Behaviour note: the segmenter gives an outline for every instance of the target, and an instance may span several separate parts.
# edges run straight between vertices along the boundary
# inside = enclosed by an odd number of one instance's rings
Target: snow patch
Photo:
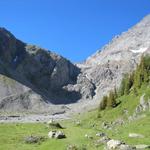
[[[143,48],[141,48],[137,50],[130,50],[131,52],[136,53],[144,53],[147,49],[147,47]]]

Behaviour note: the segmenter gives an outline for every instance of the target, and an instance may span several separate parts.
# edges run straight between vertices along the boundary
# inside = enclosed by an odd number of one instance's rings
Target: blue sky
[[[89,56],[94,53],[104,45],[108,43],[112,38],[112,37],[125,31],[139,21],[146,15],[150,13],[150,0],[0,0],[0,26],[6,28],[12,32],[16,37],[28,43],[37,45],[55,52],[69,59],[74,62],[79,62],[85,60]]]

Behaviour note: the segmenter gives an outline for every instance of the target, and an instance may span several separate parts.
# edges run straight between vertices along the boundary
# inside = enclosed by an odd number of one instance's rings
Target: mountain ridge
[[[68,105],[82,102],[83,106],[80,108],[89,107],[92,105],[96,105],[103,95],[107,94],[112,89],[119,86],[123,75],[130,72],[135,69],[140,60],[140,57],[144,54],[150,53],[150,15],[148,15],[140,22],[127,31],[116,37],[112,41],[86,60],[83,64],[72,64],[70,61],[59,55],[41,48],[34,45],[29,45],[17,39],[8,31],[4,28],[0,28],[0,80],[1,84],[0,89],[0,110],[11,111],[13,105],[13,111],[43,111],[52,110],[48,107],[56,105],[56,110],[59,105]],[[15,97],[9,97],[15,94],[19,94]],[[15,105],[19,104],[19,108]],[[10,84],[11,81],[14,85]],[[88,102],[90,106],[87,106]]]

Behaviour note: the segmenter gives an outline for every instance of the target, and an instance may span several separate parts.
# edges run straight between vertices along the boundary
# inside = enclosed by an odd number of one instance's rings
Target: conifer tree
[[[116,87],[114,89],[114,96],[116,100],[118,97],[118,93]]]
[[[113,91],[110,91],[109,96],[107,100],[107,106],[108,108],[113,107],[117,106],[116,105],[116,102],[115,95]]]
[[[125,87],[125,77],[124,77],[121,82],[121,84],[119,90],[119,96],[123,96],[124,95]]]
[[[133,85],[133,75],[131,74],[132,75],[128,75],[126,78],[125,83],[125,87],[124,94],[128,95],[130,92],[130,90]]]
[[[103,96],[102,100],[100,104],[100,110],[104,110],[106,108],[107,104],[108,97],[107,96]]]

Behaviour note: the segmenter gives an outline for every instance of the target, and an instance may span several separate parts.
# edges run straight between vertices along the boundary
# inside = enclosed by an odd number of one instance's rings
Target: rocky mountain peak
[[[92,65],[101,63],[105,63],[112,60],[119,61],[123,60],[125,55],[126,57],[126,59],[130,59],[132,56],[141,54],[141,53],[145,52],[149,49],[150,45],[150,15],[147,16],[134,26],[131,28],[126,32],[121,33],[121,34],[114,37],[111,42],[110,42],[101,49],[99,50],[93,55],[86,60],[86,64],[88,65]]]

